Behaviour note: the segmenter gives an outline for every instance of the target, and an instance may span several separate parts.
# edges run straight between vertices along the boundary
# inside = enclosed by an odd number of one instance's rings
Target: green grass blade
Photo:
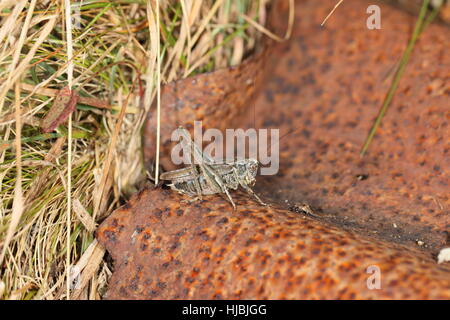
[[[415,44],[421,32],[428,6],[430,0],[424,0],[411,38],[403,55],[399,65],[396,71],[391,85],[387,94],[377,117],[367,137],[360,153],[361,157],[365,154],[372,140],[375,135],[377,130],[380,125],[383,118],[394,96],[401,78],[405,70],[411,54]]]

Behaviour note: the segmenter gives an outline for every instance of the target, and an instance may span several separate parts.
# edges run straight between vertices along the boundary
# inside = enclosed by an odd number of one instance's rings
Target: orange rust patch
[[[446,265],[437,265],[432,255],[409,246],[397,245],[337,228],[322,220],[315,219],[277,207],[261,207],[241,193],[234,194],[239,204],[237,211],[233,211],[225,199],[215,196],[205,197],[204,202],[187,205],[181,202],[181,196],[168,190],[155,189],[144,191],[129,202],[128,209],[119,209],[98,228],[97,237],[111,254],[115,262],[115,271],[110,281],[107,299],[313,299],[407,299],[450,298],[450,267]],[[381,289],[368,290],[367,281],[372,274],[367,272],[367,268],[374,265],[379,267],[381,272]]]

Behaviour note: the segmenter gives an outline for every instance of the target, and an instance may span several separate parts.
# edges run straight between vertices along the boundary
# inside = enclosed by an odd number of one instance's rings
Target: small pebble
[[[450,260],[450,248],[445,248],[441,250],[438,256],[438,264],[440,264],[444,262],[449,262]]]

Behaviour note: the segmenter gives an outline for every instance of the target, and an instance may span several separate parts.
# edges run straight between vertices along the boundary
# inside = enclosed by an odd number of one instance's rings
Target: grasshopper
[[[183,144],[187,143],[191,153],[191,166],[184,168],[163,173],[159,176],[161,180],[171,181],[169,185],[174,191],[194,197],[194,200],[201,200],[203,195],[219,194],[221,193],[226,195],[235,210],[236,206],[228,190],[237,190],[240,185],[247,193],[254,197],[261,205],[266,205],[254,192],[251,188],[256,182],[256,177],[259,166],[259,162],[255,159],[246,159],[234,161],[229,161],[221,163],[216,162],[203,153],[200,149],[191,139],[189,132],[180,126],[178,129],[183,139]]]

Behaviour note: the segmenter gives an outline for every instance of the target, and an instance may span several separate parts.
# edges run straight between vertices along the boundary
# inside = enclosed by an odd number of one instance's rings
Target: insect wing
[[[183,181],[188,180],[193,178],[192,171],[193,170],[190,167],[184,168],[167,172],[161,173],[160,178],[162,180],[172,180]]]
[[[215,163],[209,165],[211,168],[221,176],[228,174],[229,174],[233,171],[233,167],[232,164],[224,163]]]
[[[162,180],[187,180],[195,178],[192,174],[192,169],[191,167],[187,167],[185,168],[179,169],[167,172],[161,173],[160,178]],[[209,165],[221,176],[232,172],[232,165],[228,164],[217,163],[215,164]]]

